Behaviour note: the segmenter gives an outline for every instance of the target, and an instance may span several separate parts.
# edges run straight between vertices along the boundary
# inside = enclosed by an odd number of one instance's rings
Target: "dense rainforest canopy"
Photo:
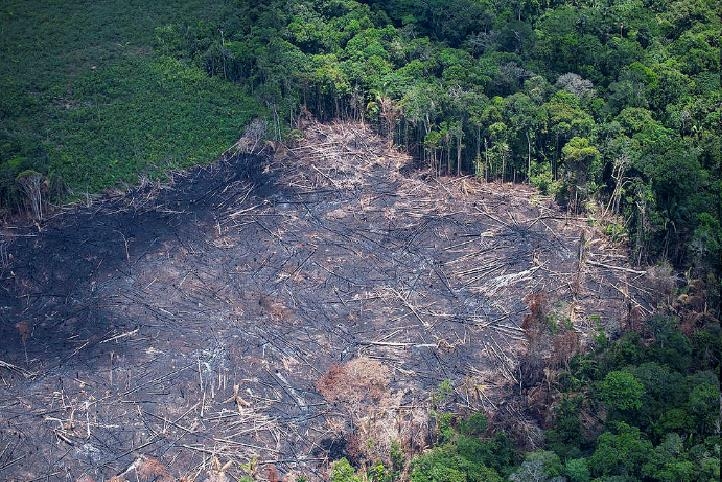
[[[719,42],[718,15],[713,1],[568,3],[500,2],[460,0],[368,2],[342,1],[292,2],[282,1],[240,5],[238,13],[218,26],[175,24],[157,30],[157,49],[167,56],[203,67],[209,74],[246,85],[265,104],[280,136],[282,126],[304,107],[320,118],[368,118],[393,142],[404,146],[441,174],[472,174],[488,179],[528,181],[553,194],[572,211],[588,210],[591,199],[599,202],[604,211],[620,214],[620,226],[609,226],[614,234],[629,236],[638,262],[664,256],[676,263],[716,263],[719,258],[720,126]]]
[[[719,317],[719,280],[722,252],[720,164],[722,160],[719,3],[713,0],[524,1],[520,0],[316,0],[120,2],[43,2],[10,0],[0,6],[0,202],[7,211],[32,210],[22,190],[37,172],[43,177],[41,189],[53,199],[64,199],[215,158],[237,139],[250,118],[266,118],[269,138],[293,141],[301,116],[363,120],[439,175],[472,175],[489,181],[526,182],[555,197],[567,211],[587,214],[616,241],[627,242],[636,264],[666,261],[706,279],[711,319]],[[529,480],[719,480],[719,321],[696,331],[677,327],[673,318],[659,317],[646,330],[609,343],[601,336],[597,351],[575,360],[559,377],[559,401],[547,434],[547,450],[530,452],[522,463],[510,440],[501,435],[489,436],[482,417],[461,422],[439,415],[439,447],[415,461],[410,476],[416,481]],[[354,480],[354,470],[340,462],[334,480]],[[394,480],[396,469],[380,466],[372,480]]]

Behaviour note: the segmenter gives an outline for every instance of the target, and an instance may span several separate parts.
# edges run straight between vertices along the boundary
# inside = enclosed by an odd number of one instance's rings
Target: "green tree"
[[[564,470],[564,474],[568,477],[571,482],[589,482],[591,478],[590,472],[587,460],[583,458],[576,458],[572,459],[568,459],[565,463]]]
[[[573,137],[562,149],[562,155],[564,166],[564,174],[565,200],[573,212],[582,212],[584,203],[596,190],[597,186],[595,179],[601,178],[601,154],[597,148],[591,144],[588,138]]]
[[[361,479],[355,475],[355,471],[346,458],[335,461],[331,464],[330,481],[333,482],[361,482]]]
[[[642,405],[642,401],[645,391],[644,386],[633,374],[626,370],[609,372],[601,382],[597,386],[599,397],[609,408],[616,410],[625,411],[639,409]]]
[[[599,436],[596,450],[589,458],[589,464],[592,470],[592,475],[597,477],[604,476],[623,476],[633,479],[641,477],[642,467],[649,459],[653,450],[652,444],[643,437],[640,430],[620,421],[616,426],[615,433],[606,432]]]
[[[710,435],[714,433],[719,433],[719,422],[720,392],[719,383],[703,383],[699,385],[694,386],[690,395],[688,405],[688,411],[692,416],[696,424],[696,432],[702,436]]]
[[[454,449],[453,445],[446,446],[437,448],[428,453],[416,457],[413,462],[410,476],[412,482],[499,482],[503,480],[496,471],[485,466],[481,463],[459,455]]]
[[[560,480],[555,478],[560,477],[563,471],[563,466],[558,455],[553,452],[540,450],[527,453],[524,460],[518,470],[508,477],[511,482],[518,482],[535,481],[544,482],[552,480]]]
[[[572,457],[581,455],[586,442],[583,437],[580,416],[581,405],[583,401],[582,397],[567,396],[562,399],[555,411],[555,420],[553,428],[546,432],[547,446],[556,453],[564,457]]]
[[[644,465],[643,470],[644,475],[654,480],[669,482],[690,482],[694,480],[698,480],[695,466],[691,461],[687,459],[682,440],[678,434],[668,434],[666,438],[659,446],[655,447],[654,451],[651,455],[649,461]]]

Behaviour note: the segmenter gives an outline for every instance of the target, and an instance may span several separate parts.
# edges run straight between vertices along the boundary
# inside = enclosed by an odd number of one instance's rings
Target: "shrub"
[[[355,475],[355,471],[346,458],[342,458],[342,459],[332,462],[331,467],[330,476],[329,478],[331,482],[361,482],[360,478]]]

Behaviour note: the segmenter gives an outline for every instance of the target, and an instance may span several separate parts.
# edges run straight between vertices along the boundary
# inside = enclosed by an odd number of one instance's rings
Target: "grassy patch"
[[[245,123],[258,112],[258,106],[245,92],[243,87],[209,77],[196,67],[162,57],[154,52],[155,28],[170,24],[200,24],[216,26],[233,15],[235,6],[225,1],[112,2],[114,1],[8,1],[0,9],[0,123],[0,203],[6,205],[16,203],[15,175],[23,170],[31,168],[60,178],[73,192],[94,191],[122,182],[133,182],[141,172],[151,174],[212,160],[238,137]]]
[[[242,127],[256,111],[254,106],[239,90],[237,86],[216,78],[210,78],[196,68],[168,58],[144,59],[130,58],[102,71],[88,75],[78,82],[74,100],[78,106],[66,110],[51,123],[54,142],[51,152],[51,173],[59,175],[71,188],[93,191],[120,181],[132,181],[139,172],[152,174],[172,168],[185,167],[213,159],[239,137]]]

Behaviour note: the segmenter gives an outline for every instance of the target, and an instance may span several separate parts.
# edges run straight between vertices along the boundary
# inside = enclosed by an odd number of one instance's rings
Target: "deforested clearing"
[[[535,437],[534,424],[522,410],[521,388],[534,384],[589,343],[599,330],[615,332],[653,312],[649,273],[627,265],[625,249],[610,243],[588,219],[565,214],[548,198],[526,186],[479,182],[472,177],[442,178],[414,167],[412,161],[360,123],[310,124],[298,145],[255,156],[229,154],[210,166],[177,173],[166,183],[153,183],[61,210],[38,227],[3,227],[2,332],[0,407],[6,423],[0,431],[0,445],[15,454],[3,473],[11,480],[28,480],[39,475],[76,479],[85,474],[114,475],[153,469],[156,478],[238,477],[252,470],[291,472],[324,479],[329,461],[343,455],[373,459],[395,440],[408,455],[429,446],[427,410],[442,406],[460,412],[480,409],[521,436]],[[439,393],[445,379],[454,387],[449,393]]]

